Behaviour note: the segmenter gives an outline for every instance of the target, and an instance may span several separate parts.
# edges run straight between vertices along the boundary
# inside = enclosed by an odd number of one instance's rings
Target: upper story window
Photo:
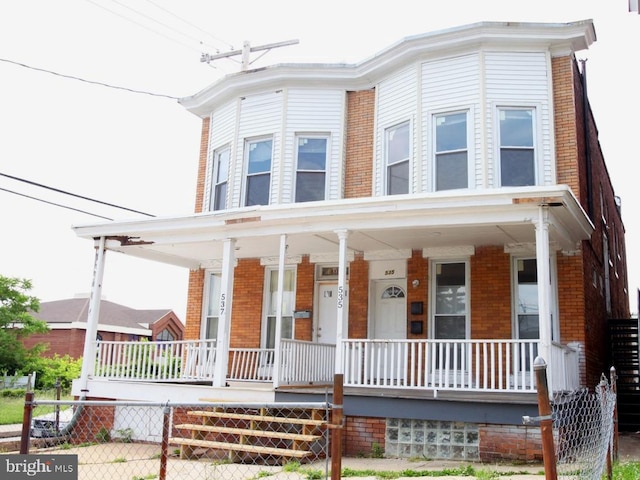
[[[327,154],[328,138],[324,137],[306,136],[299,136],[296,141],[297,147],[296,153],[297,159],[295,202],[302,202],[324,200],[325,196]]]
[[[409,193],[409,177],[410,139],[410,123],[406,122],[386,129],[385,134],[386,156],[386,191],[388,195],[401,194]]]
[[[226,146],[214,152],[213,159],[213,176],[214,180],[211,192],[210,209],[215,210],[223,210],[227,208],[227,201],[228,181],[229,171],[230,147]]]
[[[262,139],[246,141],[246,160],[247,170],[245,188],[244,206],[259,205],[268,205],[270,196],[271,171],[273,142],[272,138],[264,138]]]
[[[467,135],[467,112],[457,112],[444,114],[435,116],[435,187],[436,191],[463,188],[468,188],[468,158]]]
[[[534,108],[502,108],[498,110],[499,115],[500,157],[500,170],[501,186],[515,186],[536,185],[534,137]]]

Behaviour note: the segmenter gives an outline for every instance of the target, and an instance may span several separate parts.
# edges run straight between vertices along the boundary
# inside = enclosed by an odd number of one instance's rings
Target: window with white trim
[[[433,267],[435,272],[433,288],[433,295],[434,303],[432,307],[433,313],[433,337],[437,339],[466,339],[468,335],[468,298],[467,275],[467,261],[439,261],[434,263]]]
[[[253,140],[246,141],[246,172],[245,187],[244,206],[261,205],[268,205],[270,196],[271,171],[273,147],[273,141],[271,137]]]
[[[454,189],[468,188],[468,157],[467,134],[467,111],[435,115],[434,119],[435,153],[435,191]]]
[[[213,152],[213,173],[212,178],[215,180],[212,182],[211,195],[209,205],[209,210],[223,210],[227,208],[228,177],[229,175],[230,150],[229,146],[226,146]]]
[[[265,348],[275,348],[277,313],[278,285],[279,271],[276,269],[268,269],[266,273],[266,294],[265,303],[266,319],[265,319],[263,336]],[[294,330],[293,313],[295,301],[295,268],[285,268],[284,273],[282,308],[281,339],[292,339],[294,335]]]
[[[205,310],[205,316],[203,324],[203,330],[200,336],[204,339],[217,339],[220,310],[219,306],[220,301],[221,281],[221,277],[219,273],[209,273],[207,280],[207,294],[206,298],[207,302],[207,306]]]
[[[298,136],[296,139],[296,161],[297,167],[296,171],[295,202],[303,202],[324,200],[326,195],[326,172],[327,160],[328,138],[325,136]]]
[[[498,112],[499,118],[499,158],[500,180],[501,186],[527,186],[536,184],[535,152],[534,143],[534,116],[535,110],[531,108],[499,108]]]
[[[386,191],[387,195],[404,194],[409,193],[409,178],[410,170],[409,166],[410,154],[410,122],[407,121],[389,128],[385,129],[385,146],[386,168]]]

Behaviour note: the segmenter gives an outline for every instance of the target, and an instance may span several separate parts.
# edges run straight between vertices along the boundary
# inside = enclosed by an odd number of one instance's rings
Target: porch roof
[[[479,190],[463,190],[330,201],[247,207],[179,216],[139,219],[73,226],[78,237],[90,239],[107,238],[107,249],[193,269],[216,266],[222,258],[223,240],[235,238],[235,258],[260,258],[278,256],[280,235],[287,234],[287,255],[320,254],[335,255],[338,250],[337,231],[349,230],[348,249],[357,252],[399,251],[439,247],[535,244],[534,221],[538,218],[539,206],[549,206],[549,239],[554,248],[571,251],[575,250],[581,241],[589,238],[594,227],[569,188],[563,185],[547,187],[515,187]]]

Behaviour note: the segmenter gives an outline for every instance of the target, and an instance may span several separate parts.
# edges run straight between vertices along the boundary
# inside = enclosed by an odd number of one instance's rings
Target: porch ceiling
[[[159,218],[73,227],[79,237],[94,239],[104,236],[109,238],[107,248],[127,254],[191,268],[211,266],[222,259],[223,241],[228,238],[236,239],[235,254],[237,258],[278,257],[281,234],[287,234],[287,255],[318,254],[337,254],[339,241],[336,231],[349,230],[348,249],[357,252],[395,251],[440,247],[519,244],[535,244],[534,221],[538,219],[540,205],[549,205],[549,236],[554,245],[565,250],[574,250],[581,240],[589,238],[593,227],[568,188],[523,187],[519,188],[443,193],[346,200],[331,202],[251,207],[168,218]]]

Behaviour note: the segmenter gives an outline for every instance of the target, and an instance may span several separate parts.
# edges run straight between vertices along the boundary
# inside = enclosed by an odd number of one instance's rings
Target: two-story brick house
[[[189,294],[185,337],[208,353],[184,360],[183,378],[211,381],[209,385],[156,386],[165,398],[222,398],[281,401],[319,396],[335,372],[344,375],[347,454],[365,453],[377,442],[391,455],[468,458],[531,458],[539,449],[535,428],[521,425],[522,415],[537,414],[532,359],[540,354],[550,365],[550,382],[554,391],[595,385],[606,366],[606,319],[629,316],[624,235],[619,202],[608,175],[575,53],[596,41],[591,20],[564,24],[480,23],[407,38],[358,64],[286,64],[229,75],[180,104],[203,120],[195,212],[192,216],[136,220],[74,227],[79,236],[96,240],[98,273],[109,249],[190,268]],[[88,366],[78,384],[93,396],[110,397],[113,393]],[[159,391],[130,385],[124,394],[143,399]]]

